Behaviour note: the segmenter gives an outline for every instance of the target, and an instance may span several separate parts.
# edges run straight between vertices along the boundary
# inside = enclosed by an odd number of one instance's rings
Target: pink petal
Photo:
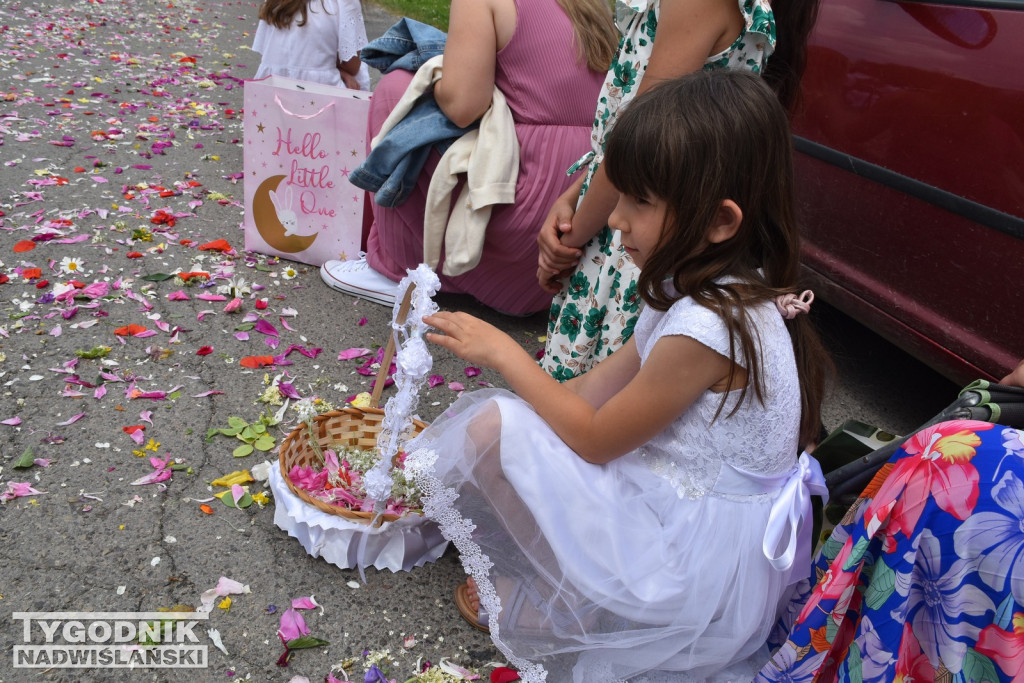
[[[292,603],[292,608],[297,609],[313,609],[321,607],[315,600],[315,596],[312,595],[308,597],[293,598]]]
[[[199,398],[214,395],[224,394],[224,391],[211,390],[204,392],[194,395],[193,394],[193,398]]]
[[[461,382],[453,381],[448,383],[448,388],[454,391],[464,391],[465,387]]]
[[[22,423],[20,416],[14,416],[16,417],[9,418],[0,422],[0,424],[11,426],[16,426]]]
[[[271,336],[278,336],[278,331],[272,324],[261,318],[260,320],[256,321],[254,328],[255,331]]]
[[[285,641],[289,641],[299,637],[310,633],[301,614],[293,608],[289,608],[281,616],[280,628],[278,632]]]
[[[142,429],[137,429],[129,434],[130,438],[138,445],[142,445],[145,439],[145,435]]]
[[[281,317],[280,320],[281,325],[286,329],[290,331],[296,331],[286,322],[285,318]]]
[[[471,378],[477,376],[481,374],[481,370],[475,367],[469,366],[464,369],[464,372],[467,378]]]
[[[107,390],[105,385],[99,385],[94,391],[94,399],[100,400],[106,394]]]
[[[368,355],[372,353],[371,349],[358,347],[353,347],[339,353],[338,360],[348,360]],[[438,377],[435,375],[431,377]]]
[[[211,314],[215,314],[215,311],[209,309],[201,311],[197,314],[197,321],[202,322],[205,316]]]
[[[91,235],[83,234],[67,238],[54,240],[54,243],[67,244],[72,244],[81,242],[92,238],[89,236]]]
[[[246,493],[244,489],[241,485],[237,484],[233,484],[231,488],[231,493],[236,509],[238,506],[238,502]]]
[[[146,338],[157,335],[158,333],[157,331],[148,329],[141,332],[137,333],[131,336],[138,338]]]
[[[173,301],[182,301],[191,300],[187,293],[182,290],[178,290],[178,291],[167,294],[167,299]]]
[[[151,419],[152,411],[146,410],[141,412],[140,413],[140,419],[152,425],[154,424]]]
[[[240,298],[236,297],[229,302],[224,308],[223,311],[226,313],[230,313],[238,310],[241,306],[244,301]]]
[[[87,414],[83,412],[75,415],[71,417],[64,422],[56,423],[56,426],[67,426],[76,422],[82,418]]]
[[[248,332],[238,332],[234,335],[237,340],[243,341],[248,341],[250,337],[249,336]]]
[[[227,300],[225,296],[211,293],[207,292],[203,292],[195,297],[201,300],[213,302],[219,302]]]
[[[201,606],[197,608],[197,612],[204,612],[208,613],[212,610],[215,600],[219,597],[249,592],[246,586],[234,580],[222,576],[219,581],[216,587],[203,592],[201,596]]]
[[[76,290],[74,296],[79,298],[83,296],[92,299],[99,298],[107,295],[109,291],[110,287],[108,283],[103,281],[99,281],[90,284],[80,290]]]
[[[7,490],[0,493],[0,502],[6,502],[14,498],[26,496],[46,494],[46,492],[39,491],[33,488],[29,483],[23,482],[9,482],[7,484]]]
[[[278,382],[278,389],[282,396],[296,400],[301,400],[301,396],[295,388],[293,384],[288,382]]]
[[[431,389],[445,383],[445,378],[441,375],[437,374],[433,374],[428,377],[428,385]]]
[[[132,482],[130,484],[134,486],[147,485],[157,483],[170,479],[172,475],[172,471],[169,469],[161,469],[153,472]]]

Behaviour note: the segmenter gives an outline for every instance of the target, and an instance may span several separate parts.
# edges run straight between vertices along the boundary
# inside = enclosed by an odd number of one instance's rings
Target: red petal
[[[133,425],[131,426],[122,427],[122,430],[127,434],[132,434],[138,431],[141,431],[145,429],[145,425]]]
[[[231,251],[231,246],[225,239],[218,239],[202,245],[197,248],[200,250],[211,250],[223,252],[226,251]]]
[[[261,368],[269,365],[273,365],[274,361],[274,357],[270,355],[266,355],[262,356],[248,356],[241,359],[240,363],[243,367],[254,368]]]
[[[14,252],[19,253],[30,251],[36,247],[36,243],[31,240],[21,240],[14,245],[13,250]]]
[[[204,356],[209,354],[213,352],[213,347],[209,346],[202,346],[197,350],[196,355]]]
[[[508,683],[520,680],[520,676],[516,670],[506,667],[497,667],[491,672],[490,677],[491,683]]]

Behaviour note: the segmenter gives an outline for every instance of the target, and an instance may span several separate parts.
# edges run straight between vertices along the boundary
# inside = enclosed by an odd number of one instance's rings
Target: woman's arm
[[[434,96],[443,113],[458,126],[463,127],[470,125],[484,114],[492,102],[497,52],[508,40],[515,25],[515,7],[512,0],[453,0],[451,4],[448,36],[444,52],[442,77],[434,86]],[[511,23],[508,23],[508,12],[511,11]]]
[[[728,47],[742,31],[743,19],[735,0],[663,0],[651,55],[637,92],[643,93],[664,80],[675,78],[701,69],[707,58]],[[538,239],[548,244],[560,237],[561,244],[567,247],[583,247],[604,226],[617,201],[617,192],[607,178],[603,166],[599,166],[571,222],[571,229],[560,236],[547,221],[542,227],[542,234]]]
[[[634,343],[625,346],[570,386],[561,385],[542,370],[530,356],[510,337],[490,325],[464,313],[440,313],[423,319],[445,334],[428,333],[428,340],[447,348],[463,359],[498,370],[517,394],[528,402],[570,448],[586,461],[601,464],[609,462],[646,443],[685,411],[704,391],[724,381],[728,374],[729,360],[689,337],[665,337],[657,342],[646,363],[641,368]],[[620,361],[614,362],[625,351]]]

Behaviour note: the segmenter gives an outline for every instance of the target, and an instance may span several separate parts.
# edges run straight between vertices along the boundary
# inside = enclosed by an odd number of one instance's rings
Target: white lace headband
[[[775,304],[780,314],[787,320],[792,319],[802,313],[808,313],[810,310],[810,306],[814,299],[814,293],[810,290],[806,290],[799,294],[795,294],[789,293],[776,297]]]

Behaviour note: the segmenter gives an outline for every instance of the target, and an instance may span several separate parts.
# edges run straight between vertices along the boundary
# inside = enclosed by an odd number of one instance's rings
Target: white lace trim
[[[416,269],[407,271],[407,275],[399,284],[393,315],[392,326],[396,349],[396,370],[394,377],[398,392],[388,400],[377,441],[381,459],[365,474],[365,486],[368,498],[376,501],[374,508],[375,516],[383,513],[393,485],[391,470],[394,457],[412,433],[412,418],[420,398],[419,393],[432,367],[432,357],[423,337],[429,327],[423,321],[423,317],[437,312],[438,307],[432,298],[440,288],[439,277],[425,264],[420,264]],[[410,308],[403,323],[397,322],[401,303],[409,287],[414,287]]]
[[[518,671],[523,683],[544,683],[547,679],[547,673],[543,666],[517,656],[511,650],[501,639],[498,618],[502,608],[495,588],[489,577],[489,572],[494,563],[471,538],[476,526],[471,520],[465,519],[455,507],[455,502],[459,496],[453,488],[445,486],[433,473],[438,454],[431,449],[418,449],[407,456],[405,463],[406,473],[415,483],[422,495],[424,514],[438,524],[444,537],[454,543],[460,554],[460,559],[466,571],[475,580],[481,604],[490,617],[488,624],[492,641]]]

